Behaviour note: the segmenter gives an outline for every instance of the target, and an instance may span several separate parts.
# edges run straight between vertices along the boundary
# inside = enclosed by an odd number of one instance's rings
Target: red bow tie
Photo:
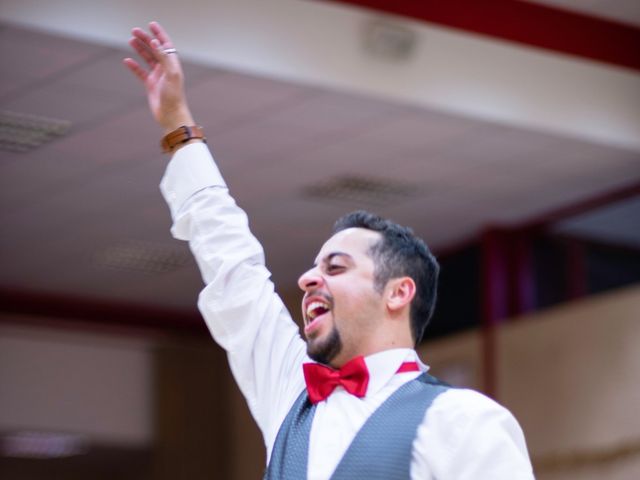
[[[369,373],[363,357],[359,356],[351,360],[345,364],[338,371],[332,368],[318,363],[307,363],[303,364],[303,369],[309,397],[310,401],[315,404],[327,398],[338,385],[342,385],[348,392],[358,397],[363,397],[366,393],[369,380]]]
[[[360,398],[365,396],[369,380],[369,373],[363,357],[359,356],[349,361],[338,370],[332,368],[318,363],[307,363],[303,364],[303,370],[308,392],[309,399],[314,404],[326,399],[335,389],[339,384],[348,392]],[[404,362],[396,373],[412,371],[420,371],[417,362]]]

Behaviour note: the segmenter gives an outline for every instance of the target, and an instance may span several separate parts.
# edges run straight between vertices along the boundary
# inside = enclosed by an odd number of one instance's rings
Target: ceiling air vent
[[[133,241],[112,246],[97,254],[94,259],[94,263],[97,267],[126,271],[132,271],[151,275],[170,272],[181,268],[191,263],[192,258],[187,248],[181,248],[148,242],[138,241]]]
[[[26,152],[36,148],[50,141],[67,133],[71,125],[69,121],[47,118],[43,117],[0,110],[0,150],[14,152]]]
[[[323,200],[333,200],[363,207],[369,206],[380,207],[396,204],[415,196],[420,192],[420,188],[414,185],[377,178],[364,177],[352,175],[338,177],[304,188],[303,194],[308,197]]]

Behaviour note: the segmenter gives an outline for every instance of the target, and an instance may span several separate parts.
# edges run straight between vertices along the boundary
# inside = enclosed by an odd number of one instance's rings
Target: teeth
[[[315,312],[316,309],[321,308],[327,311],[329,310],[329,305],[323,302],[315,301],[310,303],[307,307],[306,313],[308,318],[312,320],[317,316]]]

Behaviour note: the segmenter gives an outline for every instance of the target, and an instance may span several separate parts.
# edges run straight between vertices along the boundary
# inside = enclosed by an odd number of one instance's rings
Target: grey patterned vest
[[[413,441],[427,410],[435,398],[450,387],[429,375],[424,373],[415,379],[406,383],[393,393],[366,421],[349,446],[331,478],[333,480],[353,480],[357,479],[376,480],[408,480],[410,476],[410,469]],[[316,407],[308,399],[305,389],[294,403],[278,432],[264,480],[307,480],[308,449],[310,430]]]

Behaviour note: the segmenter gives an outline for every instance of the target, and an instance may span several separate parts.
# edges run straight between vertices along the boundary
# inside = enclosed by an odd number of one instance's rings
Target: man
[[[158,23],[150,23],[150,34],[135,27],[130,44],[146,63],[146,69],[129,57],[123,62],[144,83],[153,117],[165,131],[164,148],[174,153],[160,186],[173,218],[172,234],[189,242],[206,284],[198,300],[200,309],[215,340],[227,351],[231,369],[264,436],[268,458],[267,478],[316,479],[342,478],[483,479],[513,480],[534,478],[521,429],[508,411],[475,391],[445,387],[427,374],[413,347],[420,339],[434,306],[438,266],[426,246],[410,230],[361,211],[341,218],[332,237],[324,244],[311,269],[300,277],[306,345],[274,289],[264,264],[262,247],[249,231],[245,213],[235,205],[197,127],[193,118],[187,104],[179,59],[170,38]]]

